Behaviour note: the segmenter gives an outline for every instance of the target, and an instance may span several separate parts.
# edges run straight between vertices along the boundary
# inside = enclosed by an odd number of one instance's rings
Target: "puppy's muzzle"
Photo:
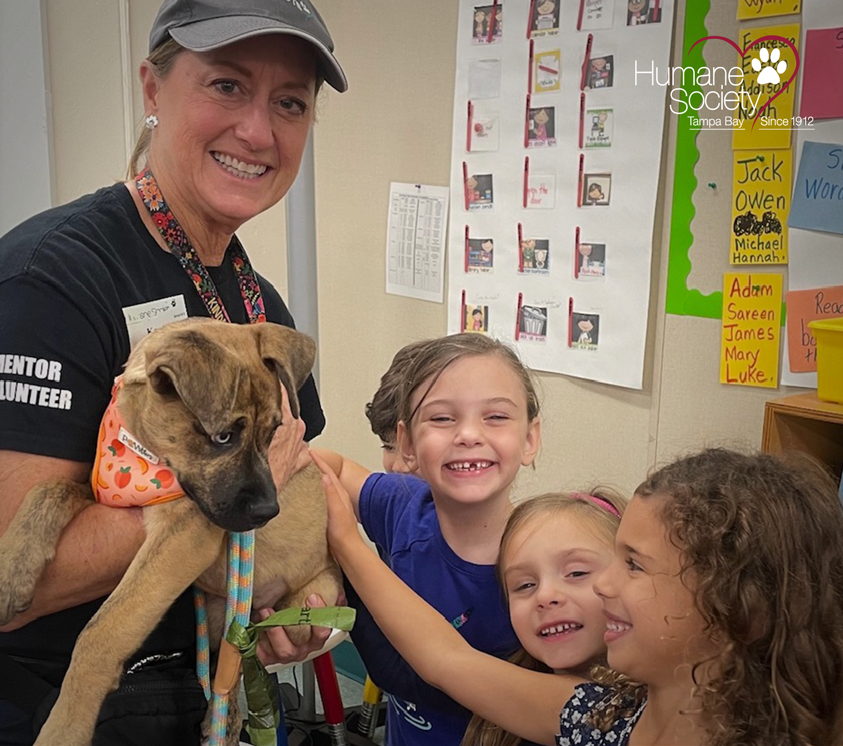
[[[226,531],[237,532],[249,531],[263,526],[278,515],[279,511],[276,488],[268,469],[265,474],[256,474],[254,481],[222,485],[218,484],[207,492],[193,489],[189,483],[182,482],[182,486],[188,496],[195,502],[206,517],[213,523]]]
[[[270,496],[255,494],[249,491],[245,491],[238,496],[237,502],[247,506],[247,517],[251,524],[251,528],[257,528],[263,526],[279,514],[279,508],[274,487]]]

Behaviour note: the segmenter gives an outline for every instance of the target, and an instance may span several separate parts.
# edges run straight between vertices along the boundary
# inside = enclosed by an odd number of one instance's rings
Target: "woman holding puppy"
[[[148,57],[140,67],[145,126],[131,162],[128,180],[31,218],[0,239],[0,477],[0,535],[8,525],[27,491],[38,482],[57,478],[85,482],[89,476],[99,422],[134,340],[153,328],[184,316],[211,316],[242,324],[265,320],[292,326],[294,321],[277,291],[254,271],[234,232],[246,221],[279,202],[294,182],[312,123],[316,98],[323,82],[342,92],[348,84],[334,55],[331,36],[312,4],[263,0],[165,0],[152,26]],[[142,541],[142,522],[136,510],[112,510],[92,503],[64,531],[55,558],[40,580],[32,606],[0,630],[0,681],[34,682],[34,695],[0,687],[0,746],[31,744],[50,706],[50,688],[59,685],[77,635],[118,582]],[[120,691],[106,701],[97,734],[97,744],[154,743],[161,746],[198,744],[205,702],[195,677],[194,615],[189,593],[180,598],[127,667],[135,696]],[[273,444],[274,477],[280,486],[303,443],[323,430],[324,418],[312,378],[299,393],[303,419],[280,428]],[[275,632],[263,653],[266,660],[289,660],[296,651],[281,632]],[[310,644],[319,649],[330,630],[317,630]]]

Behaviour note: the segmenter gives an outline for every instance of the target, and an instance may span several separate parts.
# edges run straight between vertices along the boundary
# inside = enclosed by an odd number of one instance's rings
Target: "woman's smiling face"
[[[287,192],[296,176],[313,118],[317,70],[311,45],[294,36],[271,34],[238,42],[208,53],[180,52],[166,76],[159,79],[147,62],[141,69],[146,111],[155,114],[160,122],[153,134],[148,160],[169,201],[178,207],[180,220],[184,217],[230,234],[246,221],[277,203]]]

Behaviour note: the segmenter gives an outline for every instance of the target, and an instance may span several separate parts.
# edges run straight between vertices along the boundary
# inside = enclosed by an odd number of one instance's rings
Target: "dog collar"
[[[95,461],[91,478],[92,490],[98,503],[116,507],[138,507],[163,503],[181,497],[185,494],[171,470],[162,466],[157,456],[143,446],[125,427],[122,416],[117,405],[117,396],[122,384],[122,377],[118,377],[113,387],[111,399],[100,424]]]

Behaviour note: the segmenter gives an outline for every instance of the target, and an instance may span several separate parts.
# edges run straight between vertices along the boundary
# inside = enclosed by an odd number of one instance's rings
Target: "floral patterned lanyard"
[[[154,222],[170,251],[178,260],[192,281],[212,317],[220,321],[231,321],[213,281],[186,234],[167,205],[150,169],[146,167],[135,179],[137,189]],[[256,275],[239,240],[234,236],[231,243],[233,267],[238,278],[241,294],[251,323],[265,322],[266,318],[262,296]]]

